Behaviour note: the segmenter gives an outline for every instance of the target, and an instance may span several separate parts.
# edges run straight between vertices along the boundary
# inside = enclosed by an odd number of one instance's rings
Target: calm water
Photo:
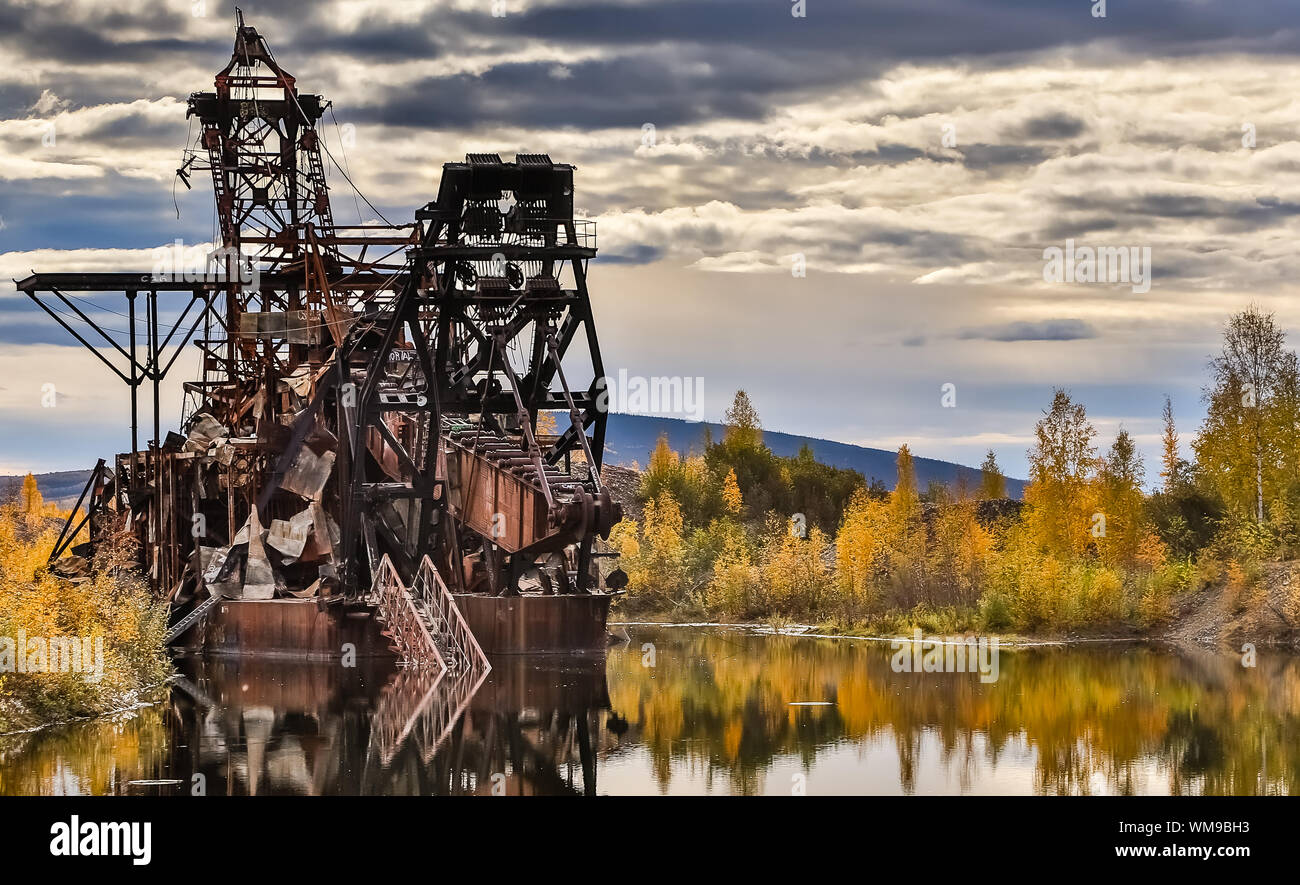
[[[722,628],[628,628],[630,642],[593,657],[499,658],[490,677],[470,696],[471,686],[427,686],[388,667],[347,669],[331,664],[181,660],[184,683],[159,692],[158,704],[114,718],[0,739],[0,794],[183,794],[201,784],[208,794],[770,794],[1095,793],[1300,793],[1300,657],[1264,651],[1256,669],[1243,668],[1235,656],[1130,644],[1002,650],[999,681],[982,685],[977,675],[893,673],[887,644],[756,634]]]

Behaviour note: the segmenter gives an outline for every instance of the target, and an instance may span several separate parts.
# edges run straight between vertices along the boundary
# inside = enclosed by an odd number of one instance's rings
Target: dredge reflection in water
[[[195,668],[195,678],[174,690],[169,711],[173,748],[170,776],[183,784],[201,783],[213,795],[416,795],[596,793],[594,734],[600,734],[608,712],[604,654],[582,656],[502,657],[487,675],[437,679],[426,671],[232,659],[185,662]]]
[[[180,660],[181,678],[152,706],[121,716],[0,738],[0,792],[12,794],[340,794],[492,795],[698,793],[1179,793],[1300,793],[1300,657],[1262,651],[1255,669],[1231,655],[1137,644],[1002,649],[998,682],[983,685],[975,673],[894,673],[889,644],[756,634],[737,630],[632,627],[630,642],[589,656],[497,657],[483,684],[428,685],[408,672],[372,661],[358,666],[230,658]]]

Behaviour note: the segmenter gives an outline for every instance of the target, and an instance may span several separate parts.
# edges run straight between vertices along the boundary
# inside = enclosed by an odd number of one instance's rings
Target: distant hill
[[[609,419],[606,444],[606,461],[615,465],[628,466],[635,462],[644,469],[661,433],[667,433],[670,444],[675,450],[703,452],[705,427],[711,431],[715,440],[721,440],[724,430],[721,424],[690,422],[680,419],[612,413]],[[777,455],[794,456],[804,444],[809,445],[818,461],[833,466],[858,470],[867,480],[878,479],[891,489],[896,479],[896,452],[766,430],[762,434],[765,444]],[[69,508],[73,504],[92,473],[90,469],[37,474],[36,478],[43,497]],[[931,480],[951,485],[962,474],[971,490],[977,489],[980,481],[980,469],[934,459],[914,457],[919,488],[923,491]],[[23,477],[2,475],[0,479],[0,501],[21,489]],[[1024,480],[1007,478],[1008,495],[1016,499],[1023,497]]]
[[[76,501],[94,470],[87,470],[64,471],[36,474],[37,485],[45,502],[56,503],[65,508],[70,508]],[[0,500],[8,500],[19,495],[25,475],[0,475]]]
[[[706,427],[717,441],[722,438],[724,428],[721,424],[689,422],[681,419],[611,413],[609,418],[606,443],[606,461],[625,467],[635,462],[644,469],[660,435],[666,433],[672,448],[679,451],[703,452]],[[806,443],[818,461],[835,467],[856,469],[869,481],[876,478],[892,489],[896,480],[896,452],[773,431],[763,430],[763,442],[778,456],[795,456]],[[981,477],[980,469],[913,455],[918,484],[922,492],[932,480],[952,486],[962,475],[971,491],[978,490]],[[1012,498],[1022,498],[1025,480],[1007,478],[1007,493]]]

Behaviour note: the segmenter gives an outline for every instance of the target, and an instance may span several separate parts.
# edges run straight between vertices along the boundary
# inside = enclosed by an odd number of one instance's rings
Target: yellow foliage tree
[[[1146,532],[1144,500],[1141,486],[1144,476],[1143,462],[1129,433],[1121,428],[1107,457],[1102,461],[1097,482],[1100,511],[1104,518],[1104,533],[1093,532],[1096,543],[1106,561],[1112,564],[1132,565],[1136,560]]]
[[[982,526],[978,519],[976,502],[969,499],[962,499],[941,508],[934,521],[934,541],[932,553],[934,578],[956,597],[956,601],[971,603],[978,597],[986,567],[993,553],[994,539],[990,532]]]
[[[727,512],[736,515],[740,514],[743,506],[743,499],[734,468],[731,468],[724,480],[722,494],[723,502]]]
[[[919,594],[926,581],[927,563],[927,529],[922,517],[922,510],[912,456],[907,444],[899,448],[897,463],[897,481],[889,502],[890,569],[895,587],[900,595],[896,602],[909,608],[919,600]]]
[[[1094,509],[1091,504],[1091,485],[1096,465],[1096,454],[1093,442],[1096,432],[1088,420],[1083,405],[1073,402],[1066,391],[1057,388],[1054,393],[1052,406],[1035,427],[1036,445],[1027,453],[1030,464],[1030,483],[1025,492],[1025,501],[1033,506],[1029,519],[1040,544],[1051,552],[1065,554],[1079,553],[1086,549],[1092,539]]]
[[[21,494],[20,505],[24,513],[29,517],[37,517],[42,515],[44,511],[44,501],[36,480],[33,474],[29,472],[24,478]]]
[[[774,539],[765,546],[760,572],[761,585],[767,597],[767,609],[784,614],[797,616],[816,612],[823,601],[830,582],[830,572],[822,557],[822,552],[826,546],[826,536],[814,526],[804,538],[792,531],[784,531],[779,539]]]
[[[868,603],[873,601],[877,589],[875,583],[878,560],[884,549],[887,518],[886,505],[883,501],[870,498],[862,488],[853,494],[836,537],[836,563],[837,585],[842,600],[852,603]]]
[[[557,434],[557,422],[556,413],[551,411],[539,411],[537,416],[536,427],[536,434],[543,436],[553,436]]]
[[[895,522],[901,528],[905,529],[920,519],[921,510],[913,459],[908,446],[905,444],[900,447],[897,457],[897,481],[891,496],[891,508]]]
[[[656,596],[662,600],[676,603],[681,594],[684,571],[684,554],[683,521],[679,505],[671,493],[666,491],[646,502],[644,510],[641,537],[636,553],[625,565],[629,580],[629,590],[635,594]]]
[[[56,526],[31,520],[26,510],[36,500],[27,494],[17,505],[0,506],[0,636],[15,637],[21,629],[30,637],[100,637],[104,653],[104,674],[100,682],[87,681],[82,673],[0,673],[0,729],[20,727],[104,710],[121,703],[123,693],[161,680],[169,669],[161,653],[168,606],[152,598],[142,579],[127,573],[111,574],[98,569],[89,580],[73,584],[50,573],[45,567],[58,535]]]
[[[742,532],[727,536],[722,552],[715,563],[712,577],[707,588],[706,600],[710,608],[730,616],[745,617],[755,610],[760,582],[760,571],[754,564]]]

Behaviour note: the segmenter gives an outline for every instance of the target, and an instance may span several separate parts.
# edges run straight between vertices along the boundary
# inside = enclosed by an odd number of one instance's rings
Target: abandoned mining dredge
[[[486,673],[486,652],[513,653],[604,648],[608,607],[626,579],[620,570],[601,578],[599,541],[623,515],[600,481],[606,415],[598,406],[603,367],[586,284],[587,264],[596,253],[594,223],[574,218],[573,168],[541,154],[519,154],[513,163],[487,153],[444,165],[438,194],[406,224],[339,225],[334,220],[321,154],[333,158],[318,127],[330,105],[321,96],[301,93],[258,33],[239,16],[232,60],[215,78],[215,91],[192,94],[187,107],[199,130],[176,175],[189,188],[191,173],[210,171],[222,245],[196,274],[174,266],[147,273],[38,273],[16,284],[130,386],[132,451],[98,465],[54,553],[86,556],[125,537],[156,592],[173,601],[169,643],[219,653],[338,656],[349,643],[361,654],[392,655],[440,673]],[[160,434],[159,386],[191,339],[201,351],[202,377],[186,383],[181,433]],[[79,293],[120,293],[130,342],[113,340],[78,305]],[[139,388],[153,388],[153,438],[139,447]],[[576,340],[578,357],[590,361],[576,390],[561,365]],[[420,697],[430,684],[416,681],[398,689]],[[560,416],[548,433],[538,415]],[[73,545],[85,526],[90,542]]]

